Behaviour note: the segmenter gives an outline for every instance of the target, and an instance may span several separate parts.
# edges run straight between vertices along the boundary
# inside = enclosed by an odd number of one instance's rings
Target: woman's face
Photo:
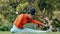
[[[29,18],[33,18],[33,15],[29,14]]]

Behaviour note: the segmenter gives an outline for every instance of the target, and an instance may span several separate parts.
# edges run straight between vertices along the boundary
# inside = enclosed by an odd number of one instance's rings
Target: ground
[[[8,31],[0,31],[0,34],[60,34],[60,32],[55,32],[43,33],[39,33],[33,32],[35,33],[31,32],[24,32],[16,33],[12,33]]]

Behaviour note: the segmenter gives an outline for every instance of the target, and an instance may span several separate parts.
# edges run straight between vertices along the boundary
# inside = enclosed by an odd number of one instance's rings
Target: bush
[[[10,31],[10,30],[12,26],[12,24],[10,24],[7,26],[2,25],[4,26],[0,26],[0,31]]]
[[[36,29],[36,25],[35,25],[31,23],[26,23],[28,24],[24,25],[24,27],[34,29]]]

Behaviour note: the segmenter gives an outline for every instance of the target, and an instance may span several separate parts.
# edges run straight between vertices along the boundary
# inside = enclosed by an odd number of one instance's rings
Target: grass
[[[12,33],[8,31],[0,31],[0,34],[60,34],[60,32],[52,32],[46,33],[42,33],[30,32],[24,32],[16,33]]]

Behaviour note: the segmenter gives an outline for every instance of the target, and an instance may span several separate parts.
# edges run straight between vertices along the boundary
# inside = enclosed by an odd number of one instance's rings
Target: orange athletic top
[[[18,16],[15,20],[13,24],[18,28],[23,28],[23,24],[24,25],[28,22],[29,22],[39,25],[43,23],[39,22],[38,21],[31,18],[29,18],[28,14],[22,14]]]

